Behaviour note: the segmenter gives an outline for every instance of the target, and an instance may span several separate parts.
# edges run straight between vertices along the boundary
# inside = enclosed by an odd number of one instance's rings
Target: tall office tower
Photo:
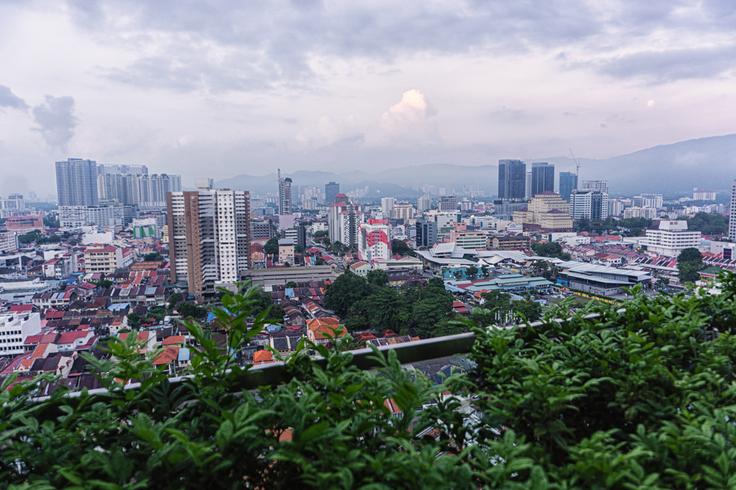
[[[736,179],[732,185],[731,196],[730,208],[729,231],[728,236],[731,241],[736,241]]]
[[[349,200],[345,194],[340,193],[336,197],[335,201],[331,206],[328,215],[328,225],[329,237],[332,242],[338,241],[347,246],[357,245],[357,238],[358,226],[361,220],[360,209]]]
[[[559,193],[562,198],[569,202],[570,200],[570,196],[573,190],[577,189],[578,177],[575,173],[571,172],[559,172]]]
[[[607,181],[603,180],[584,180],[581,185],[580,190],[589,190],[598,191],[603,193],[608,194],[608,186]]]
[[[391,256],[391,244],[389,223],[387,219],[371,219],[366,223],[360,223],[358,233],[358,255],[360,260],[369,261],[387,261]]]
[[[383,197],[381,200],[381,210],[384,218],[391,218],[395,202],[395,198],[391,197]]]
[[[202,188],[196,191],[172,192],[167,195],[171,278],[173,282],[186,282],[189,292],[200,298],[213,295],[220,284],[226,285],[233,284],[243,278],[249,266],[250,226],[250,200],[248,191],[218,190]]]
[[[523,200],[526,195],[526,164],[520,160],[499,160],[498,167],[498,197],[502,200]]]
[[[335,202],[335,198],[340,192],[340,188],[339,183],[334,182],[330,182],[325,185],[325,204],[329,206]]]
[[[415,243],[418,248],[428,248],[433,246],[437,241],[437,224],[435,220],[430,218],[421,218],[416,220],[416,234]]]
[[[439,198],[438,208],[439,211],[453,211],[457,210],[458,204],[456,196],[452,195],[442,196]]]
[[[284,178],[281,177],[280,169],[278,169],[279,198],[279,214],[283,215],[292,213],[292,179],[288,177]]]
[[[97,181],[97,166],[96,161],[73,158],[69,158],[67,161],[56,161],[56,175],[58,202],[60,206],[95,206],[99,204]]]
[[[555,167],[546,162],[534,162],[532,166],[531,196],[533,197],[539,194],[554,192],[554,181]]]
[[[608,194],[597,190],[592,190],[575,190],[571,193],[570,200],[571,215],[575,220],[586,219],[594,221],[600,221],[608,218],[609,210]]]
[[[421,195],[417,200],[417,211],[421,213],[430,209],[431,209],[431,198],[427,195]]]

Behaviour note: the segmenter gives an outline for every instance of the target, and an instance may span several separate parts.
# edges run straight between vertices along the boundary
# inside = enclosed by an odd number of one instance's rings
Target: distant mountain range
[[[691,191],[693,187],[726,192],[736,177],[736,134],[692,139],[644,149],[631,153],[604,159],[580,158],[582,179],[607,179],[612,194],[628,194],[648,191],[669,194]],[[367,197],[394,196],[400,198],[411,198],[422,194],[422,186],[433,186],[437,189],[443,188],[448,192],[459,192],[465,189],[476,189],[488,195],[495,195],[497,191],[497,165],[472,166],[448,164],[432,164],[396,168],[377,173],[354,172],[338,173],[315,171],[297,171],[289,174],[295,185],[321,186],[330,181],[339,182],[344,193],[358,189],[365,191]],[[276,174],[263,176],[240,175],[217,182],[216,186],[250,190],[256,193],[276,192]],[[569,157],[546,157],[532,160],[554,162],[559,170],[574,170],[575,162]]]

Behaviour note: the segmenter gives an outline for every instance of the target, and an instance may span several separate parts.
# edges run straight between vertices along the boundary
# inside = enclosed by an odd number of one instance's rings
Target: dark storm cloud
[[[44,103],[34,107],[32,111],[34,119],[37,125],[34,129],[40,132],[44,140],[50,147],[64,150],[74,134],[74,130],[77,123],[77,119],[74,114],[74,98],[70,96],[65,96],[57,97],[46,95]]]
[[[10,88],[4,85],[0,85],[0,109],[5,108],[10,108],[22,110],[27,110],[28,106],[26,102],[21,98],[14,94]]]

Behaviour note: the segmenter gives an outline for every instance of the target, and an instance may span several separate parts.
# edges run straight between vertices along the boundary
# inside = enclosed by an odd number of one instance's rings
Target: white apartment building
[[[249,217],[246,211],[248,207],[246,194],[241,191],[225,190],[215,190],[216,228],[215,243],[219,269],[219,281],[230,285],[241,279],[248,267],[249,241],[248,233],[249,223]]]
[[[716,192],[695,188],[694,187],[692,199],[698,201],[715,201],[717,196],[716,197]]]
[[[395,203],[395,198],[391,197],[383,197],[381,200],[381,209],[383,217],[387,219],[392,217],[392,215]]]
[[[729,229],[728,236],[731,241],[736,241],[736,179],[732,186],[731,198],[730,207],[730,212]]]
[[[405,222],[407,222],[415,217],[415,209],[413,205],[409,203],[394,203],[393,207],[392,218],[402,220]]]
[[[486,249],[488,246],[488,233],[485,231],[456,231],[454,230],[450,232],[449,241],[454,242],[460,247],[471,250]]]
[[[620,199],[609,199],[609,216],[619,217],[624,213],[625,205],[624,201]]]
[[[587,190],[598,191],[602,193],[608,194],[608,185],[607,181],[603,180],[583,180],[581,185],[580,190]]]
[[[584,219],[597,221],[607,219],[609,210],[608,194],[598,190],[591,189],[587,190],[573,190],[570,196],[570,204],[572,217],[576,220]],[[601,181],[593,181],[596,182],[603,182]],[[591,181],[587,181],[589,184]]]
[[[106,246],[88,247],[84,250],[84,257],[83,272],[88,273],[95,273],[114,274],[116,270],[123,267],[123,255],[122,250],[118,247],[107,245]]]
[[[420,196],[417,200],[417,209],[419,212],[423,212],[428,210],[431,209],[431,198],[426,195],[422,195],[424,196]]]
[[[369,262],[376,261],[385,261],[391,258],[391,248],[390,231],[387,220],[382,220],[372,219],[367,222],[359,225],[358,252],[359,259]]]
[[[644,207],[632,206],[623,210],[623,219],[642,218],[653,219],[657,217],[657,209],[652,207]]]
[[[356,206],[343,194],[338,194],[334,202],[330,207],[328,214],[328,228],[330,241],[334,243],[338,241],[343,244],[348,246],[357,244],[358,236],[358,227],[362,219],[360,209]]]
[[[124,211],[123,206],[119,205],[101,206],[78,206],[59,206],[58,210],[60,225],[61,228],[79,228],[87,226],[96,226],[106,228],[122,227],[124,220]]]
[[[233,284],[244,277],[248,269],[249,261],[250,231],[250,200],[248,191],[218,190],[207,188],[201,188],[196,191],[173,192],[168,194],[168,225],[172,282],[186,281],[190,293],[200,296],[214,294],[217,286]]]
[[[662,194],[647,193],[643,193],[633,198],[633,202],[634,206],[645,208],[650,208],[661,209],[663,206],[663,198]]]
[[[26,338],[31,335],[35,335],[41,333],[41,324],[39,312],[29,312],[27,313],[4,313],[0,314],[0,356],[12,356],[25,353],[23,346]]]
[[[672,257],[677,257],[685,248],[699,248],[701,241],[701,232],[697,231],[689,231],[687,227],[687,221],[683,220],[661,220],[658,229],[650,229],[646,230],[646,237],[642,244],[645,245],[648,251],[661,255]]]
[[[0,232],[0,254],[11,253],[15,253],[18,249],[18,243],[17,234],[14,232]]]

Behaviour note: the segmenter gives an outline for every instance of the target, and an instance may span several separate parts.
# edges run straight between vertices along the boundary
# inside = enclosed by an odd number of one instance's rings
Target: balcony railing
[[[475,334],[471,332],[464,333],[376,347],[379,352],[385,352],[394,351],[400,364],[408,364],[456,355],[469,353],[475,340]],[[237,387],[241,389],[250,389],[266,385],[276,385],[286,382],[291,378],[285,362],[279,361],[275,362],[253,365],[240,379]],[[353,356],[352,363],[359,368],[366,370],[379,367],[372,356],[373,350],[368,347],[350,351]],[[538,321],[516,326],[522,328],[532,328],[544,325],[543,321]],[[169,382],[175,384],[186,380],[189,375],[169,377]],[[106,388],[90,389],[86,392],[93,395],[108,393]],[[141,384],[133,382],[126,385],[123,389],[138,389]],[[322,365],[325,360],[320,356],[313,356],[313,361]],[[595,319],[601,315],[592,312],[583,318],[588,319]],[[79,397],[82,391],[73,391],[66,395],[70,397]],[[43,396],[35,398],[36,402],[47,400],[49,396]],[[626,312],[624,308],[617,310],[619,314]],[[552,321],[562,322],[562,319],[553,319]],[[487,327],[491,328],[504,328],[502,327]]]

